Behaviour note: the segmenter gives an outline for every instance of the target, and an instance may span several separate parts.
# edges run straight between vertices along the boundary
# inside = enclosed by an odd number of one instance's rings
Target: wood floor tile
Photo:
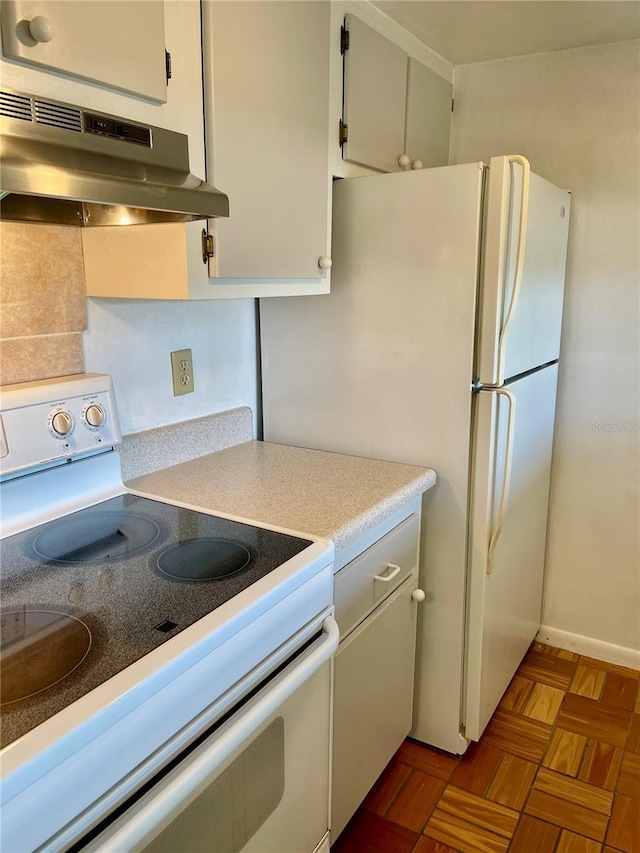
[[[518,670],[518,675],[563,690],[568,689],[576,670],[576,662],[563,659],[556,656],[544,654],[535,650],[527,653]]]
[[[568,777],[545,768],[541,768],[535,780],[533,787],[533,791],[540,791],[556,797],[570,803],[583,807],[607,816],[610,814],[613,797],[613,793],[575,779]]]
[[[483,736],[483,743],[529,761],[540,762],[546,750],[551,732],[551,726],[533,719],[503,711],[497,709]]]
[[[382,816],[390,806],[402,786],[412,772],[409,766],[393,760],[385,769],[363,802],[363,807],[369,811]]]
[[[632,720],[627,742],[627,749],[640,754],[640,713],[634,713],[632,716]]]
[[[458,816],[466,822],[506,838],[511,838],[515,830],[519,816],[516,811],[449,785],[440,799],[434,813],[446,814]]]
[[[636,698],[638,692],[638,680],[615,673],[608,673],[601,698],[602,703],[631,711],[635,710]]]
[[[525,807],[525,812],[560,827],[599,841],[603,841],[607,826],[608,817],[599,813],[538,790],[532,790]]]
[[[590,666],[595,668],[604,670],[608,672],[616,673],[636,680],[640,680],[640,671],[636,670],[630,668],[585,656],[580,656],[578,661],[580,665]]]
[[[594,700],[571,693],[567,693],[556,721],[557,727],[600,740],[615,746],[624,747],[627,737],[631,715],[629,711],[604,705]]]
[[[616,785],[623,753],[622,749],[594,739],[589,739],[582,764],[578,776],[580,780],[607,790],[613,790]]]
[[[421,836],[413,850],[412,853],[458,853],[460,852],[447,845],[426,836]]]
[[[619,793],[632,798],[640,799],[640,754],[629,752],[625,752],[622,762],[618,779],[617,790]]]
[[[459,758],[431,748],[413,740],[408,739],[403,742],[396,754],[396,759],[416,769],[441,779],[448,781],[459,762]]]
[[[604,685],[607,673],[603,670],[598,669],[582,665],[578,665],[576,671],[569,688],[569,692],[584,696],[588,698],[596,699],[600,699]]]
[[[499,704],[500,709],[510,711],[521,714],[534,688],[535,682],[517,675],[512,679]]]
[[[523,807],[538,768],[536,764],[523,760],[507,753],[503,758],[490,786],[487,792],[486,798],[519,811]]]
[[[353,845],[358,845],[362,848],[377,853],[410,853],[418,838],[418,834],[398,825],[385,820],[379,816],[365,810],[359,809],[332,847],[332,853],[350,853],[355,849]]]
[[[428,837],[452,847],[461,853],[506,853],[509,845],[509,839],[495,834],[468,822],[455,815],[442,812],[437,808],[427,824],[424,832]]]
[[[559,827],[550,824],[528,815],[523,815],[518,826],[509,849],[509,853],[549,853],[555,849],[556,842],[561,831]]]
[[[576,834],[563,829],[555,853],[600,853],[601,847],[600,843],[591,839]]]
[[[548,724],[553,724],[555,720],[563,700],[565,691],[543,684],[536,683],[528,700],[522,712],[524,715]]]
[[[613,809],[606,838],[607,845],[625,853],[637,853],[640,848],[640,800],[618,795],[614,799]]]
[[[451,784],[464,790],[480,795],[484,794],[502,758],[502,752],[482,742],[471,744],[460,760],[450,779]]]
[[[422,829],[446,786],[446,782],[414,769],[384,816],[389,820],[416,832]]]
[[[587,740],[584,736],[560,729],[556,729],[553,733],[541,765],[573,777],[577,776],[582,762]]]

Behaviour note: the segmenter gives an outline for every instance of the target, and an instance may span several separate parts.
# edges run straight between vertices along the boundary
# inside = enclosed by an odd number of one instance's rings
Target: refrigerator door
[[[478,740],[536,633],[540,622],[550,471],[558,368],[555,364],[529,374],[499,389],[481,390],[475,397],[469,532],[469,581],[468,585],[464,717],[464,734],[470,740]]]
[[[525,223],[522,272],[519,288],[515,288],[520,225],[522,214],[524,168],[521,162],[510,162],[508,157],[491,158],[486,204],[478,336],[475,375],[483,385],[500,386],[508,379],[557,359],[559,354],[571,193],[556,187],[537,175],[530,173],[524,207]]]

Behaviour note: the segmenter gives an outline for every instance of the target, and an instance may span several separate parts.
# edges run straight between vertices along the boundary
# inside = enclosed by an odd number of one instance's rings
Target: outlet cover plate
[[[171,360],[174,396],[190,393],[194,391],[194,379],[192,353],[191,349],[185,349],[176,351],[170,353]]]

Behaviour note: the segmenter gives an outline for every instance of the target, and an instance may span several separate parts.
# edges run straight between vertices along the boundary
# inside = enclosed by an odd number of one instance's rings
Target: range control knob
[[[71,430],[73,426],[73,421],[71,415],[66,412],[62,411],[55,414],[52,420],[52,427],[55,432],[56,433],[61,436],[66,436]]]
[[[93,427],[101,427],[105,421],[105,415],[104,411],[100,406],[93,404],[88,407],[85,413],[85,419],[88,424]]]

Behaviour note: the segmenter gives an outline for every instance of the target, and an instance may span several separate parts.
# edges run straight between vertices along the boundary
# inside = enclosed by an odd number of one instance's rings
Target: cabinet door
[[[334,679],[334,718],[331,840],[335,841],[409,731],[412,723],[412,709],[417,605],[411,595],[417,584],[417,576],[413,575],[341,643],[335,658]]]
[[[344,69],[344,107],[343,120],[347,127],[347,140],[343,145],[343,158],[355,163],[388,172],[399,169],[398,159],[404,152],[405,110],[407,72],[407,54],[400,48],[353,16],[346,15],[345,25],[349,35],[349,46],[345,52]]]
[[[15,60],[60,72],[65,75],[95,81],[108,87],[134,93],[152,101],[163,102],[167,100],[163,1],[156,0],[132,0],[125,4],[116,0],[89,2],[81,0],[2,0],[2,35],[4,55]]]
[[[408,68],[406,112],[405,151],[414,168],[420,168],[418,160],[424,168],[448,165],[452,93],[453,89],[452,84],[415,59],[409,57]]]
[[[328,208],[330,183],[328,163],[329,71],[329,2],[221,2],[205,0],[205,64],[213,91],[205,92],[208,149],[212,166],[208,178],[227,193],[230,199],[230,219],[215,221],[216,244],[215,275],[222,278],[317,279],[322,275],[318,260],[328,254]]]

